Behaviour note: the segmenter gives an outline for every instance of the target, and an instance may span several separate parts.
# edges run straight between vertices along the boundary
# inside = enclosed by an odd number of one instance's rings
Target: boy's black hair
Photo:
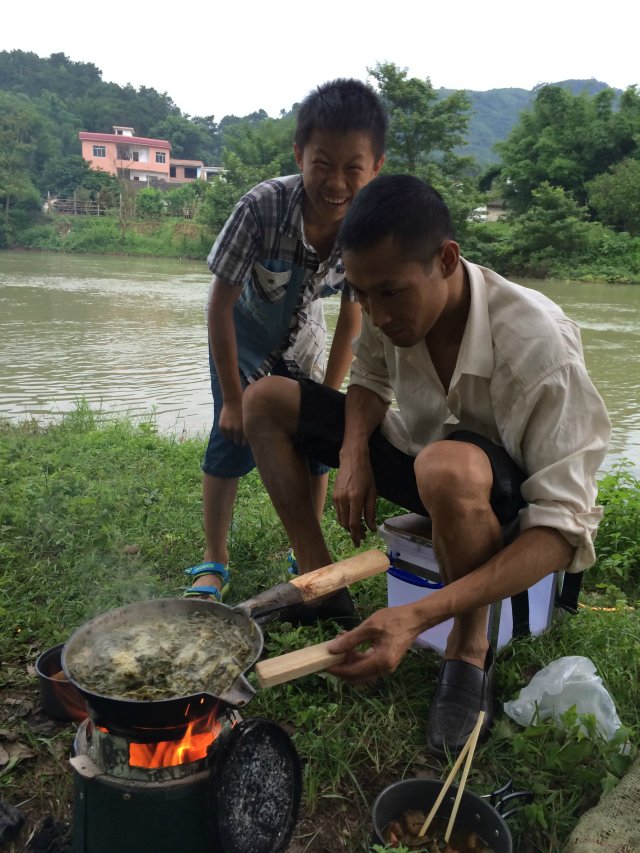
[[[374,155],[377,160],[384,155],[388,120],[382,103],[376,92],[368,85],[356,79],[337,79],[320,85],[308,94],[301,104],[297,116],[294,140],[299,149],[303,150],[313,132],[317,130],[339,133],[360,132],[370,136]]]
[[[383,175],[377,177],[359,191],[349,207],[338,234],[337,243],[341,251],[356,251],[370,247],[390,235],[409,259],[428,266],[446,239],[455,239],[454,227],[448,207],[438,192],[431,186],[416,177],[408,175]]]

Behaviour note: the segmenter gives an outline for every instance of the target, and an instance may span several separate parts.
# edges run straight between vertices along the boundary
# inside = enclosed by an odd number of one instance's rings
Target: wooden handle
[[[304,602],[311,601],[338,590],[358,581],[386,571],[389,567],[389,561],[384,552],[374,549],[337,562],[292,579],[289,583],[297,587]]]
[[[284,683],[302,676],[327,669],[342,662],[346,657],[345,653],[333,654],[328,651],[327,647],[331,641],[327,641],[322,643],[285,654],[278,657],[261,661],[255,665],[255,671],[260,687],[268,687]]]

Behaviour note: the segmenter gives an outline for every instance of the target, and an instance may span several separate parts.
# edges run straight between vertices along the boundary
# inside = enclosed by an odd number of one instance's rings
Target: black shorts
[[[300,417],[297,432],[293,439],[294,445],[298,451],[333,468],[339,468],[339,453],[343,442],[345,394],[309,380],[299,380],[301,391]],[[429,515],[419,497],[414,470],[415,457],[405,453],[393,446],[376,427],[369,441],[370,457],[378,494],[401,507],[424,516]],[[493,510],[502,527],[510,526],[526,503],[522,497],[520,487],[526,476],[508,455],[504,449],[482,435],[464,430],[459,430],[447,435],[446,439],[474,444],[484,451],[492,465],[493,481],[490,500]]]

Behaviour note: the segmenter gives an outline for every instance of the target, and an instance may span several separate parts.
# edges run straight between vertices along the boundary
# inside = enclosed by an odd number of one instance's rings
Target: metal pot
[[[465,788],[462,795],[455,824],[478,834],[490,847],[494,853],[513,853],[512,836],[505,819],[516,809],[505,810],[508,805],[517,800],[522,804],[533,801],[533,794],[529,791],[512,792],[512,783],[508,782],[503,788],[483,798]],[[421,810],[427,813],[435,802],[444,784],[440,780],[420,779],[405,779],[389,786],[378,795],[372,809],[374,843],[384,844],[383,831],[387,824],[396,819],[406,810]],[[452,784],[437,813],[438,817],[449,818],[458,788]]]
[[[386,570],[389,564],[384,552],[375,550],[363,553],[298,577],[286,583],[280,584],[234,607],[198,598],[159,599],[134,603],[102,614],[79,628],[66,643],[62,652],[62,668],[67,678],[85,697],[98,722],[129,729],[149,727],[182,730],[191,719],[202,716],[218,706],[218,710],[228,707],[239,708],[246,704],[256,692],[245,677],[262,654],[263,636],[259,624],[288,608],[312,601],[357,581]],[[88,647],[92,648],[114,629],[138,624],[142,620],[157,619],[159,626],[168,619],[185,618],[197,611],[219,614],[220,618],[240,626],[249,644],[251,651],[245,672],[239,675],[223,696],[205,692],[161,700],[145,701],[104,695],[88,689],[72,675],[75,656]],[[307,667],[306,673],[324,668],[320,660],[313,671]]]

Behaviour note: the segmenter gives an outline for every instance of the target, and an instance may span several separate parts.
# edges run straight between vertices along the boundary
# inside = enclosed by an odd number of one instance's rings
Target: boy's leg
[[[204,524],[205,540],[206,544],[203,558],[203,562],[217,562],[227,566],[229,560],[228,547],[228,534],[231,524],[238,485],[238,478],[222,478],[203,473],[202,482]],[[219,576],[211,574],[203,574],[196,578],[192,586],[214,586],[221,590],[223,582]]]
[[[237,445],[222,434],[219,428],[219,419],[223,404],[222,392],[212,356],[209,352],[210,377],[213,402],[213,422],[202,466],[202,487],[205,548],[202,563],[218,563],[219,574],[202,571],[210,566],[198,565],[187,571],[192,575],[192,588],[205,587],[221,590],[224,584],[221,574],[225,574],[228,561],[228,535],[232,519],[239,478],[250,471],[255,466],[249,445]],[[190,589],[187,594],[193,594]]]
[[[300,408],[300,387],[298,381],[278,376],[267,376],[248,388],[243,397],[243,422],[261,477],[284,527],[302,572],[309,571],[331,563],[331,558],[323,536],[318,515],[320,492],[318,487],[313,487],[311,477],[305,457],[294,449],[293,439],[298,427]]]
[[[311,475],[310,482],[313,503],[318,520],[321,521],[323,516],[328,488],[328,473]]]

